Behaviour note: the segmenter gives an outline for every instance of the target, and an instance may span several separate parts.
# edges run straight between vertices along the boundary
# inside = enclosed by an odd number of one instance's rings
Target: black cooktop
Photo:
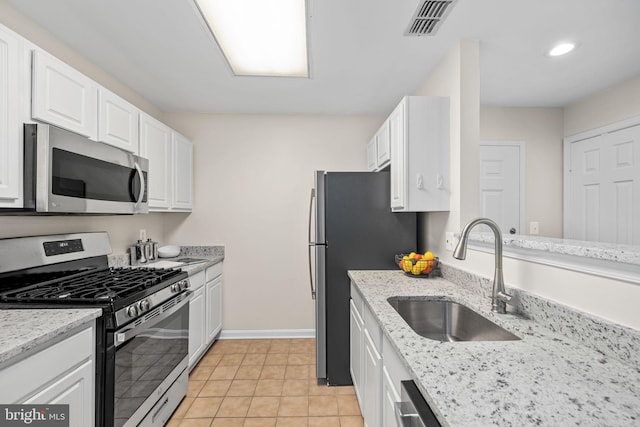
[[[0,292],[0,301],[7,302],[73,303],[96,304],[111,303],[127,300],[134,296],[138,297],[143,296],[164,282],[177,276],[187,274],[180,270],[140,268],[118,268],[96,269],[90,269],[69,270],[31,274],[5,279],[4,292]]]

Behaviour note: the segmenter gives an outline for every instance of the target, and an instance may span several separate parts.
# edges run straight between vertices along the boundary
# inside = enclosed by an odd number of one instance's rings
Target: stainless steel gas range
[[[104,314],[97,320],[96,343],[96,427],[125,426],[162,426],[186,394],[187,386],[189,303],[191,294],[186,272],[171,269],[123,268],[112,268],[108,266],[107,254],[112,251],[107,233],[80,233],[72,234],[0,239],[0,305],[4,308],[100,307]]]

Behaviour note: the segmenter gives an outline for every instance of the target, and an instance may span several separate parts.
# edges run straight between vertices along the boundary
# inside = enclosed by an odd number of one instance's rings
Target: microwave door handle
[[[141,184],[140,192],[137,199],[136,204],[137,205],[139,205],[142,201],[144,196],[145,188],[145,181],[143,173],[140,167],[137,162],[134,162],[134,166],[139,176]]]

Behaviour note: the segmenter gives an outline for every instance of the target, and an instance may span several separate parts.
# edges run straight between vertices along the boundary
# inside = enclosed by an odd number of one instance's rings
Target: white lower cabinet
[[[223,278],[222,274],[223,264],[218,263],[189,277],[190,284],[193,294],[190,302],[189,325],[189,369],[192,369],[214,341],[222,329],[222,292]]]
[[[193,366],[204,352],[205,346],[205,329],[204,325],[205,311],[205,304],[204,271],[194,275],[189,278],[191,288],[193,292],[190,302],[189,309],[189,367]]]
[[[364,420],[365,427],[376,427],[380,426],[381,407],[380,403],[381,393],[382,358],[372,339],[365,322],[364,335],[364,345],[363,384],[362,389],[363,393],[362,400],[362,413]]]
[[[354,386],[364,420],[364,425],[368,427],[402,427],[396,422],[395,411],[396,403],[400,402],[401,381],[412,379],[395,349],[383,334],[373,314],[352,285],[351,289],[350,340],[350,367]]]
[[[222,324],[222,276],[219,276],[206,284],[206,304],[207,308],[206,323],[206,338],[208,342],[212,342],[221,330]]]
[[[395,427],[397,424],[395,416],[395,406],[400,400],[399,390],[395,387],[392,379],[386,366],[383,365],[382,382],[382,425],[386,427]]]
[[[95,425],[95,331],[93,321],[91,325],[52,345],[5,368],[0,371],[0,383],[11,387],[0,387],[0,401],[4,404],[69,404],[69,427],[82,427]]]
[[[353,300],[350,300],[350,369],[355,391],[361,406],[362,406],[362,364],[363,330],[363,320]]]

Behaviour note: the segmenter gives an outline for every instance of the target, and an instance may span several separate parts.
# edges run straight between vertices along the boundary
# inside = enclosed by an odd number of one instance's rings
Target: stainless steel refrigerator
[[[315,171],[315,187],[311,192],[311,201],[309,211],[309,267],[312,296],[315,300],[316,332],[316,376],[319,384],[346,385],[352,384],[349,366],[349,313],[350,283],[346,270],[398,269],[394,261],[394,254],[416,250],[417,234],[416,213],[392,213],[390,207],[390,172],[333,172]]]

